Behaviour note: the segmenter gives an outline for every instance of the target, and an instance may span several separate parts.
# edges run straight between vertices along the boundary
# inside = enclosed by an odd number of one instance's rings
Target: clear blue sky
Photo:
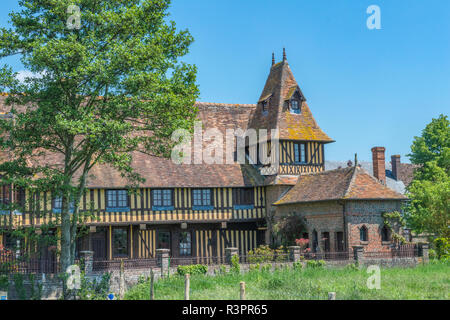
[[[188,28],[196,40],[184,61],[198,65],[198,82],[201,93],[200,101],[231,103],[255,103],[260,95],[270,68],[272,51],[275,51],[277,61],[281,59],[282,48],[286,47],[288,61],[318,123],[324,131],[337,142],[326,146],[326,158],[330,160],[351,160],[357,152],[359,160],[370,160],[372,146],[385,146],[387,160],[393,154],[401,154],[404,162],[414,136],[419,134],[426,124],[441,113],[449,115],[450,105],[450,0],[397,0],[393,1],[369,0],[314,0],[225,0],[172,0],[171,17],[181,29]],[[377,4],[381,10],[381,30],[369,30],[366,25],[368,5]],[[7,13],[17,8],[17,0],[1,0],[0,25],[7,26]],[[18,71],[23,69],[17,57],[5,60]]]

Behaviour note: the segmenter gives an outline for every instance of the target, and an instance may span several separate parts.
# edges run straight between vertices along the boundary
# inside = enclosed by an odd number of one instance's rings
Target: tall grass
[[[191,277],[191,288],[190,299],[195,300],[224,299],[228,300],[239,299],[239,281],[246,281],[246,297],[250,300],[262,299],[267,300],[322,299],[327,299],[328,293],[332,291],[337,293],[337,299],[349,299],[353,300],[370,299],[449,299],[450,270],[448,262],[423,265],[413,268],[389,268],[381,269],[381,289],[367,289],[367,280],[370,275],[365,268],[354,270],[347,268],[338,268],[307,269],[296,270],[285,268],[273,272],[256,270],[241,274],[230,273],[216,276],[196,275]],[[184,299],[184,279],[178,275],[155,282],[155,299],[172,300]],[[144,281],[130,289],[125,295],[125,299],[132,300],[149,300],[149,281]]]

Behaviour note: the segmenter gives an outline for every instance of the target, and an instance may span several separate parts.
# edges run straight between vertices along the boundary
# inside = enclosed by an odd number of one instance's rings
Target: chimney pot
[[[372,151],[373,169],[373,174],[379,181],[385,185],[386,185],[385,166],[385,148],[383,147],[374,147],[370,150]]]

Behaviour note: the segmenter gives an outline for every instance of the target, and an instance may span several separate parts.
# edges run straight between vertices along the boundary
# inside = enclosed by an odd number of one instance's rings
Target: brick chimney
[[[392,155],[391,158],[392,173],[395,179],[398,180],[398,176],[400,167],[400,155]]]
[[[385,169],[385,148],[383,147],[374,147],[370,150],[372,151],[373,169],[373,174],[379,181],[385,185],[386,184]]]

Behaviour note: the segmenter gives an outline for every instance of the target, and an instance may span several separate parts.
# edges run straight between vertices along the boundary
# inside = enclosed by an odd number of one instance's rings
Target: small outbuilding
[[[401,211],[403,203],[407,198],[403,195],[387,187],[383,183],[358,166],[344,168],[310,174],[304,174],[300,175],[296,184],[286,192],[273,204],[276,212],[275,221],[287,216],[297,215],[304,218],[306,229],[302,236],[310,239],[310,247],[313,252],[339,252],[346,251],[354,246],[364,246],[364,251],[388,251],[392,242],[390,231],[384,222],[383,213]]]

